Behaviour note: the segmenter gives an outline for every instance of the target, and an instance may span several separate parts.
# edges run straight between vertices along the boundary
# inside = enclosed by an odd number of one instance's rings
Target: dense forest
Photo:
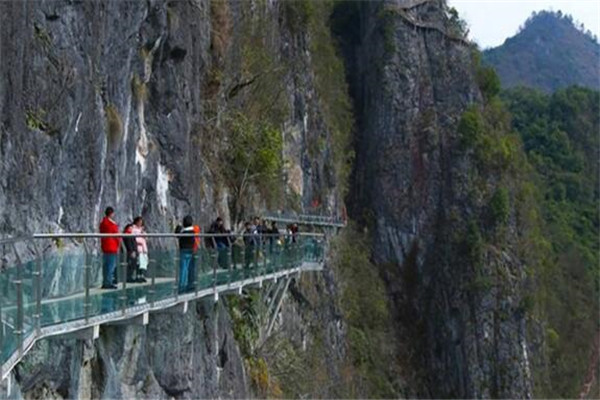
[[[540,212],[541,236],[528,239],[538,244],[537,262],[539,267],[531,277],[536,289],[530,305],[534,317],[547,321],[545,334],[550,376],[537,378],[538,394],[554,397],[573,397],[577,395],[588,367],[590,350],[598,327],[599,270],[598,247],[599,221],[598,207],[599,127],[599,92],[581,87],[571,87],[548,95],[530,88],[514,88],[503,93],[502,97],[512,116],[512,127],[521,136],[528,163],[532,168],[532,181],[531,190],[537,205],[535,212]]]

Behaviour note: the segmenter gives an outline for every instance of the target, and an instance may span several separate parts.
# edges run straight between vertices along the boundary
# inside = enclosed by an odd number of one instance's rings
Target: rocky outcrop
[[[401,340],[409,343],[411,364],[417,371],[414,384],[423,396],[468,398],[477,397],[531,397],[531,387],[524,316],[519,303],[523,295],[524,270],[509,244],[500,250],[490,247],[481,265],[469,259],[464,248],[469,239],[468,221],[478,221],[482,208],[481,200],[474,197],[473,174],[475,163],[461,148],[457,128],[461,115],[471,105],[480,105],[484,102],[476,81],[471,46],[456,37],[461,26],[454,25],[447,15],[445,2],[432,0],[402,7],[393,2],[365,3],[355,7],[354,12],[338,9],[338,35],[344,43],[352,94],[357,112],[356,160],[351,196],[351,215],[369,228],[374,244],[373,256],[386,280],[395,311],[397,330]],[[498,178],[490,174],[483,181],[493,187]],[[509,230],[514,234],[515,222],[512,218]],[[350,35],[359,25],[359,34]]]

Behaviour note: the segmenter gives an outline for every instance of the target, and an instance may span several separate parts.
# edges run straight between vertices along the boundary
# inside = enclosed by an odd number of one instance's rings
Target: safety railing
[[[6,375],[6,365],[23,355],[25,348],[45,329],[78,320],[88,321],[107,315],[120,315],[141,305],[151,307],[182,296],[193,297],[210,289],[217,294],[217,287],[224,287],[254,278],[273,276],[282,271],[296,269],[304,264],[319,264],[323,261],[326,243],[323,235],[302,233],[293,235],[283,234],[246,235],[240,234],[171,234],[147,233],[143,234],[39,234],[23,238],[0,239],[0,363],[3,367],[2,376]],[[100,240],[107,237],[130,238],[144,237],[147,241],[149,261],[144,282],[128,282],[128,259],[122,243],[115,276],[116,289],[101,289],[103,278],[103,256],[100,250]],[[177,246],[177,239],[191,237],[199,240],[198,250],[181,252]],[[186,262],[182,264],[182,256]]]
[[[281,212],[277,213],[269,212],[263,215],[264,219],[278,221],[286,223],[294,223],[302,225],[315,225],[337,227],[344,227],[346,224],[343,219],[336,217],[323,215],[303,214],[299,214],[287,212]]]

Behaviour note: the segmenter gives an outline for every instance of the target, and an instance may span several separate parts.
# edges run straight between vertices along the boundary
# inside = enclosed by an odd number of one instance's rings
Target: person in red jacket
[[[103,237],[101,240],[101,246],[103,254],[103,280],[102,289],[115,289],[118,287],[114,284],[114,280],[118,258],[118,254],[120,243],[120,238],[116,237]],[[105,216],[100,224],[99,231],[103,234],[119,234],[119,225],[113,220],[114,210],[112,207],[107,207],[105,211]]]

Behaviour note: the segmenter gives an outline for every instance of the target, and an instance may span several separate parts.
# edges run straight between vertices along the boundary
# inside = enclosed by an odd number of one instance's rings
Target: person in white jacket
[[[145,278],[148,266],[148,252],[147,241],[145,237],[136,237],[137,247],[139,258],[138,263],[139,261],[138,282],[146,282]],[[145,233],[145,229],[142,216],[137,216],[133,222],[132,233],[137,234],[141,234]]]

